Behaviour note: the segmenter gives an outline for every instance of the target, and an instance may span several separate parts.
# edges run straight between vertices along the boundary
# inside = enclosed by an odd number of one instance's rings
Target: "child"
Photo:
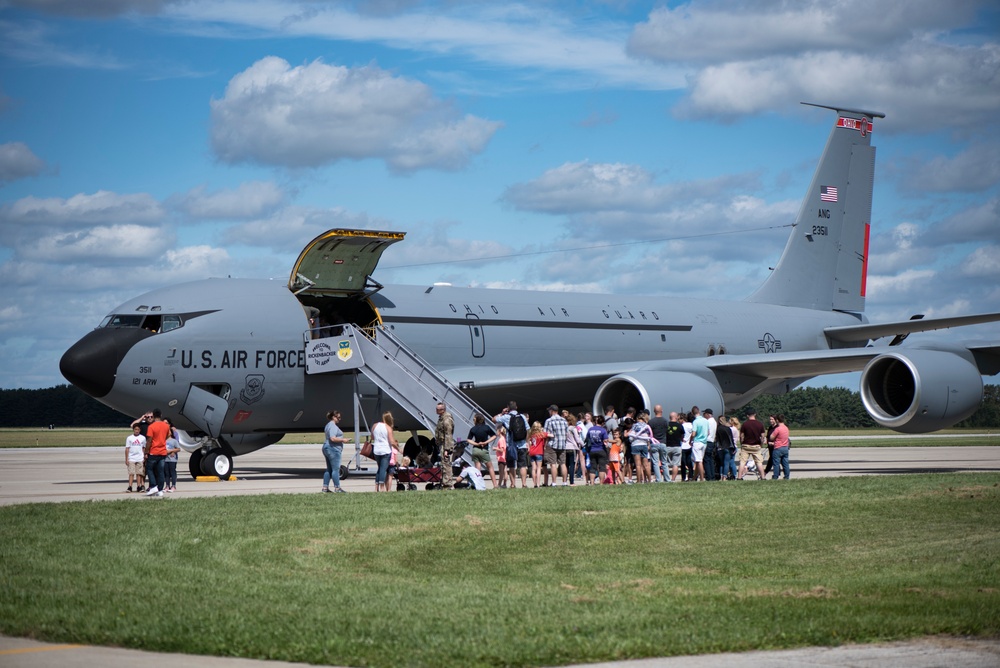
[[[486,490],[485,480],[481,472],[474,466],[465,459],[461,460],[462,469],[456,479],[455,488],[469,488],[477,490]]]
[[[615,429],[613,433],[613,438],[610,450],[608,468],[608,476],[611,484],[624,484],[624,479],[622,473],[620,464],[621,460],[622,445],[621,434],[619,430]]]
[[[507,479],[506,456],[507,447],[506,436],[506,430],[503,425],[499,422],[497,436],[494,448],[499,470],[500,483],[499,488],[505,488]]]
[[[133,429],[133,433],[127,437],[125,447],[125,460],[129,481],[127,493],[133,492],[132,482],[136,482],[136,492],[144,492],[144,453],[146,441],[145,437],[141,433],[141,428],[138,424],[134,424]]]
[[[176,491],[178,455],[181,449],[176,436],[176,431],[171,421],[168,418],[166,421],[170,428],[170,435],[166,440],[167,455],[164,460],[164,491],[172,493]]]
[[[532,426],[527,435],[529,447],[529,456],[531,463],[531,475],[534,489],[540,487],[541,483],[542,464],[544,457],[544,447],[548,437],[540,422],[535,421]]]

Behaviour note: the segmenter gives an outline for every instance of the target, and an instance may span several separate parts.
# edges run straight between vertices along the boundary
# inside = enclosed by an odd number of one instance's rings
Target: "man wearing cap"
[[[741,447],[740,445],[738,479],[742,480],[746,471],[746,463],[751,457],[755,464],[758,478],[763,480],[763,463],[761,453],[761,448],[765,443],[765,427],[756,417],[756,411],[752,408],[747,408],[747,418],[741,426],[740,431]]]
[[[548,407],[549,417],[544,424],[544,428],[547,433],[547,439],[544,451],[544,457],[551,478],[551,486],[555,485],[557,469],[561,476],[563,485],[567,485],[566,451],[568,427],[568,422],[560,415],[558,406],[554,404]]]

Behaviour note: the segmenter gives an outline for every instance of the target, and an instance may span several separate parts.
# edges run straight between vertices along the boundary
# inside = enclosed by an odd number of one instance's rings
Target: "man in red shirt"
[[[146,496],[163,496],[163,492],[159,486],[163,484],[164,467],[163,462],[167,454],[166,441],[170,433],[169,425],[163,420],[160,409],[154,409],[152,413],[154,421],[147,427],[147,447],[146,470],[149,486]]]

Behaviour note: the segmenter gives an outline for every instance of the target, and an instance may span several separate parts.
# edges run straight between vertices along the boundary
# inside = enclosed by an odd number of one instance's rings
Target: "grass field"
[[[818,479],[743,485],[652,486],[406,494],[288,495],[24,505],[0,509],[0,632],[61,642],[104,644],[165,651],[366,666],[539,666],[631,658],[888,640],[935,634],[997,636],[1000,625],[1000,474],[950,474]]]
[[[1000,445],[1000,430],[966,430],[954,429],[942,430],[930,436],[917,439],[910,437],[902,437],[888,429],[872,429],[868,430],[801,430],[792,433],[793,446],[798,447],[896,447],[918,445],[931,447],[937,445],[961,446],[974,445]],[[125,438],[131,433],[129,429],[75,429],[7,428],[0,430],[0,448],[21,447],[67,447],[124,446]],[[279,443],[285,444],[314,444],[323,442],[323,432],[286,435]],[[835,438],[828,440],[810,440],[818,436]],[[962,436],[963,432],[976,435]],[[348,437],[352,438],[354,434],[348,433]]]

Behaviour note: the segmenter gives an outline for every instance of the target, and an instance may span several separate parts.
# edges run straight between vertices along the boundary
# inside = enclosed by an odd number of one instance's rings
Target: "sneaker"
[[[346,493],[346,491],[342,488],[338,488],[340,487],[333,489],[333,492],[338,493]],[[325,490],[328,491],[330,490]]]
[[[324,487],[322,488],[321,489],[321,493],[328,493],[332,491],[327,487]]]
[[[133,491],[132,487],[130,486],[124,491],[127,493],[132,493]]]
[[[146,496],[151,496],[155,495],[159,493],[159,489],[156,487],[152,487],[146,492]]]
[[[157,497],[162,497],[164,496],[164,492],[162,491],[157,491],[154,496]]]
[[[174,493],[176,490],[176,488],[172,486],[165,490],[170,493]]]
[[[138,486],[136,490],[136,492],[141,493],[145,491],[145,488],[142,486]]]

